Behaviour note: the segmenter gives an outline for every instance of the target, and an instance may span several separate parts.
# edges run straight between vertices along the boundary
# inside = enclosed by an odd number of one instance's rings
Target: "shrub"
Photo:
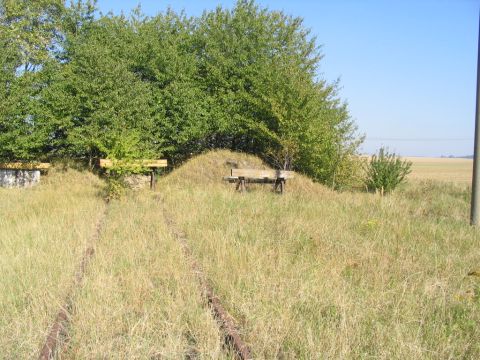
[[[378,154],[374,154],[366,167],[366,173],[365,184],[368,191],[372,191],[384,193],[388,193],[392,191],[400,184],[405,181],[406,177],[411,171],[411,167],[412,163],[402,159],[394,153],[389,153],[388,149],[381,147]]]
[[[105,198],[108,200],[114,199],[118,199],[122,197],[127,189],[127,185],[124,180],[124,176],[116,174],[109,174],[106,178]]]
[[[106,184],[105,195],[107,199],[118,199],[122,197],[125,193],[127,189],[131,188],[129,184],[125,179],[126,175],[137,174],[143,174],[146,172],[150,172],[151,170],[137,163],[135,163],[134,159],[131,159],[120,161],[116,159],[111,159],[114,165],[105,172],[106,180]]]

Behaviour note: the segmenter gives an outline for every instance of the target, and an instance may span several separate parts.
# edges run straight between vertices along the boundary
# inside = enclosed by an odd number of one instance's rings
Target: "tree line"
[[[330,83],[318,76],[322,57],[321,49],[300,18],[260,7],[253,1],[238,1],[232,9],[219,7],[194,18],[169,9],[152,17],[144,16],[138,8],[128,15],[101,14],[93,1],[76,1],[67,5],[61,0],[0,0],[0,160],[49,160],[57,158],[72,158],[92,162],[98,158],[124,159],[166,157],[173,165],[208,149],[223,148],[257,154],[275,167],[300,171],[321,182],[336,185],[346,182],[353,172],[352,161],[361,141],[346,105],[338,96],[338,82]]]

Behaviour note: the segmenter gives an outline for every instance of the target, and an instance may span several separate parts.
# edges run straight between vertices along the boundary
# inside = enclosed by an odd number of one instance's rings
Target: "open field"
[[[56,172],[43,178],[44,184],[32,189],[0,189],[0,222],[1,226],[0,261],[2,272],[0,279],[0,338],[1,358],[12,359],[36,358],[55,317],[72,287],[75,271],[85,249],[90,246],[95,247],[95,254],[89,265],[81,289],[73,289],[74,307],[69,326],[68,343],[63,345],[63,355],[58,358],[76,359],[97,358],[182,358],[199,354],[204,358],[229,358],[228,352],[222,351],[219,331],[209,311],[202,306],[202,298],[195,281],[186,264],[182,263],[181,250],[166,229],[161,212],[152,210],[158,203],[148,194],[132,194],[124,200],[110,203],[104,226],[96,243],[92,242],[96,222],[106,207],[100,195],[104,184],[92,174],[71,171],[65,174]]]
[[[407,159],[413,163],[410,178],[423,180],[427,179],[452,182],[471,184],[473,162],[471,159],[449,158],[439,158],[417,157],[407,157]]]
[[[268,186],[256,185],[245,196],[234,192],[233,185],[221,182],[221,177],[228,174],[227,160],[236,160],[241,167],[263,166],[258,158],[224,151],[216,151],[196,158],[159,180],[155,194],[147,190],[127,194],[126,198],[109,202],[104,226],[96,244],[90,244],[95,222],[106,207],[99,193],[103,183],[91,174],[53,172],[41,186],[25,190],[0,190],[0,222],[2,231],[0,263],[5,271],[0,280],[0,346],[6,359],[35,358],[72,281],[75,266],[86,246],[94,246],[95,254],[88,266],[83,284],[74,293],[74,305],[66,341],[57,357],[63,359],[106,358],[220,358],[232,358],[232,353],[222,345],[223,337],[199,290],[195,277],[165,221],[162,208],[166,207],[185,234],[194,255],[224,306],[237,322],[242,338],[248,343],[257,359],[337,358],[426,359],[460,358],[475,359],[480,357],[480,278],[467,273],[480,268],[478,231],[468,225],[468,189],[467,184],[414,180],[390,196],[383,197],[366,193],[334,192],[301,176],[287,183],[287,193],[282,196],[271,193]]]

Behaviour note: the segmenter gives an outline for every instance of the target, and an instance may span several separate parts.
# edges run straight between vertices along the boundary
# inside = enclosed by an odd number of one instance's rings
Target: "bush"
[[[106,200],[117,199],[122,198],[125,193],[127,189],[127,185],[124,179],[123,175],[113,174],[108,174],[106,181],[105,196]]]
[[[387,149],[381,147],[378,154],[374,154],[366,167],[366,173],[365,184],[368,191],[382,192],[382,194],[391,192],[400,184],[406,180],[406,176],[411,172],[411,167],[412,163],[402,159],[394,153],[389,153]]]

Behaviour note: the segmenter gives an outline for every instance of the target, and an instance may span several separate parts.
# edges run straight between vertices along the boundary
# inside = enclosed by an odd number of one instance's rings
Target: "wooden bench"
[[[150,160],[151,159],[129,160],[120,160],[100,159],[99,164],[101,168],[111,169],[117,166],[139,166],[143,167],[150,168],[150,188],[154,190],[156,185],[155,172],[157,168],[167,167],[168,163],[166,159]]]
[[[231,168],[231,176],[224,177],[224,180],[228,181],[231,183],[236,183],[236,189],[242,192],[246,192],[246,183],[267,183],[274,184],[273,191],[283,193],[285,190],[285,186],[286,180],[294,177],[294,171],[278,170],[271,170],[249,169],[241,169]]]

